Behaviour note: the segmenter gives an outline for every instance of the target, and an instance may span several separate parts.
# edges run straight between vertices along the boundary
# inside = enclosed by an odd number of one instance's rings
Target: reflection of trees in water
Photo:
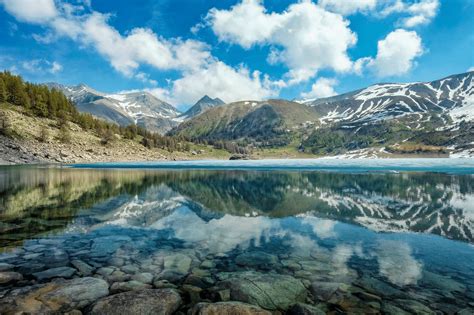
[[[21,239],[62,229],[78,214],[86,216],[93,206],[119,195],[125,200],[151,192],[146,198],[157,199],[168,197],[153,193],[158,186],[165,185],[188,199],[188,204],[196,203],[194,208],[223,214],[244,215],[260,214],[277,217],[288,216],[311,211],[314,215],[386,230],[404,230],[428,232],[447,236],[456,239],[473,241],[473,223],[471,218],[466,218],[467,208],[452,202],[468,198],[474,201],[474,185],[473,176],[418,173],[388,174],[377,173],[351,174],[314,172],[200,171],[95,170],[14,168],[7,172],[3,169],[0,173],[0,229],[2,244],[7,244],[9,239]],[[99,209],[104,212],[111,211],[112,203]]]
[[[468,209],[454,205],[453,201],[474,197],[473,177],[423,173],[385,174],[351,174],[311,172],[191,172],[182,174],[168,185],[180,193],[214,211],[242,215],[254,212],[274,216],[284,216],[311,211],[317,216],[355,223],[388,231],[405,230],[434,233],[456,239],[472,241],[473,222],[465,216]]]

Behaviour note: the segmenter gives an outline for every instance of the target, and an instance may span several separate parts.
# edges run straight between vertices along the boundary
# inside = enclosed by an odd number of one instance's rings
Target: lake
[[[257,306],[254,314],[268,314],[263,309],[278,314],[474,314],[474,160],[329,160],[137,163],[77,165],[73,167],[0,167],[0,310],[6,313],[70,313],[113,314],[100,310],[117,308],[116,313],[124,314],[119,305],[128,305],[127,298],[143,302],[140,314],[156,300],[170,313],[185,314],[200,302],[238,301]],[[119,300],[112,297],[128,292]]]

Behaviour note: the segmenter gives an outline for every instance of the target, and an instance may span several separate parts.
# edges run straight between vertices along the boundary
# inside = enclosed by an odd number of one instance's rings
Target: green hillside
[[[173,135],[177,135],[195,141],[207,141],[212,143],[218,141],[234,141],[242,145],[251,144],[262,147],[269,146],[281,146],[289,144],[292,140],[297,132],[305,129],[308,124],[316,124],[318,120],[318,115],[310,108],[304,105],[298,103],[282,100],[270,100],[261,102],[245,101],[233,103],[209,109],[200,115],[190,120],[183,123],[168,134]]]

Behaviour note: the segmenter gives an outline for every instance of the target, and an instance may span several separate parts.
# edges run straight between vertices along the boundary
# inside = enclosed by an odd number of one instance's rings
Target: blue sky
[[[323,97],[345,92],[379,82],[402,82],[434,80],[452,74],[464,72],[474,66],[474,0],[364,0],[272,1],[244,0],[240,1],[216,0],[142,0],[138,1],[118,0],[0,0],[0,68],[11,70],[34,82],[54,81],[66,84],[85,83],[98,90],[108,92],[132,90],[145,90],[180,107],[192,104],[204,94],[230,101],[245,99],[285,98],[290,99]]]

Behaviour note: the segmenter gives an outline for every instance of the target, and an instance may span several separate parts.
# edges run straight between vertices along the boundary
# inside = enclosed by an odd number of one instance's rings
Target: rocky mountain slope
[[[66,86],[55,83],[48,83],[47,86],[56,88],[60,90],[75,103],[79,111],[89,113],[97,117],[125,126],[132,124],[136,124],[150,131],[164,133],[178,124],[174,119],[181,113],[171,105],[146,92],[139,92],[112,94],[108,94],[97,91],[83,84],[75,86]]]
[[[428,115],[439,115],[445,123],[443,127],[449,127],[462,121],[474,119],[474,71],[462,74],[454,75],[443,79],[430,82],[399,84],[391,83],[374,85],[367,88],[332,97],[307,101],[302,101],[302,103],[312,107],[321,116],[320,120],[324,125],[336,122],[349,123],[361,123],[398,118],[404,116],[411,116],[414,121],[422,121]]]
[[[183,121],[194,117],[202,113],[208,109],[211,108],[225,104],[225,102],[218,98],[213,99],[207,95],[203,96],[199,101],[183,114],[178,117],[177,120],[179,121]]]
[[[407,153],[451,154],[462,156],[474,156],[474,71],[430,82],[399,84],[379,84],[363,89],[333,97],[301,102],[313,109],[319,116],[320,127],[302,141],[305,149],[317,154],[342,154],[352,150],[358,150],[376,147],[387,153],[403,154]]]
[[[270,100],[266,101],[242,101],[211,108],[199,115],[189,120],[182,123],[170,132],[171,135],[177,135],[184,136],[191,139],[213,141],[230,140],[234,140],[246,143],[252,143],[265,146],[270,145],[287,145],[291,140],[291,133],[307,124],[317,120],[319,117],[317,113],[309,107],[298,103],[282,100]]]

